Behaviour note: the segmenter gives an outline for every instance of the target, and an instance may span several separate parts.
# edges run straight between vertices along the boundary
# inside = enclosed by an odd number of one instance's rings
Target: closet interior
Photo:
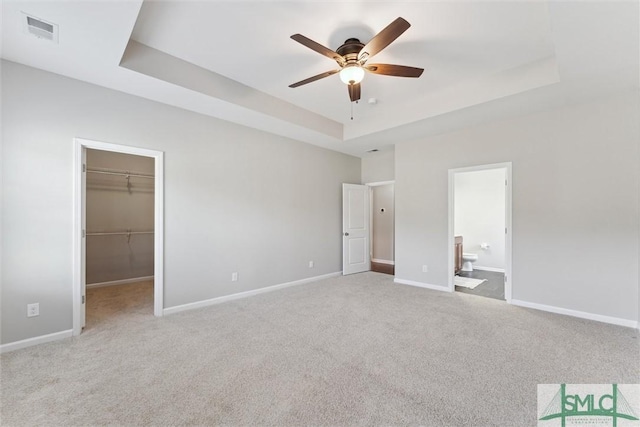
[[[100,150],[86,149],[86,250],[87,326],[131,309],[153,316],[154,233],[154,158]]]

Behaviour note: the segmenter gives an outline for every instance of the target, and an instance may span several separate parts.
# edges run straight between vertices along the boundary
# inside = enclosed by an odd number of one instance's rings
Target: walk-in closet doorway
[[[73,328],[74,335],[80,334],[87,321],[97,323],[109,316],[114,316],[124,310],[134,310],[137,314],[162,315],[163,305],[163,152],[86,140],[76,139],[76,176],[75,219],[76,227],[74,275]]]

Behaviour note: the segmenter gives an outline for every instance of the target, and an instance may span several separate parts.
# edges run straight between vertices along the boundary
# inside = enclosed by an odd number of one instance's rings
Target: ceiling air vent
[[[25,32],[33,35],[39,38],[51,41],[58,44],[58,25],[53,23],[48,22],[38,18],[23,13],[24,15],[24,26]]]

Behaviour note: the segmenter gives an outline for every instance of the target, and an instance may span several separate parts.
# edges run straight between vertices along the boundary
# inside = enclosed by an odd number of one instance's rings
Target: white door
[[[353,274],[370,270],[370,244],[369,240],[370,236],[369,232],[370,218],[370,201],[369,203],[370,190],[368,186],[352,184],[343,184],[343,275]]]
[[[86,239],[86,163],[86,149],[82,147],[82,159],[81,190],[81,224],[83,232],[82,232],[81,255],[81,299],[80,318],[81,328],[84,328],[86,324]]]

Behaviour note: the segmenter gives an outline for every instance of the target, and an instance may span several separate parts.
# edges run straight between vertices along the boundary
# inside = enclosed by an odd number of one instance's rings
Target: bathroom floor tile
[[[505,300],[504,279],[504,273],[491,272],[489,271],[475,270],[471,272],[465,272],[461,271],[458,275],[462,277],[466,277],[478,279],[486,279],[487,281],[472,289],[456,286],[455,289],[457,291],[500,300]]]

